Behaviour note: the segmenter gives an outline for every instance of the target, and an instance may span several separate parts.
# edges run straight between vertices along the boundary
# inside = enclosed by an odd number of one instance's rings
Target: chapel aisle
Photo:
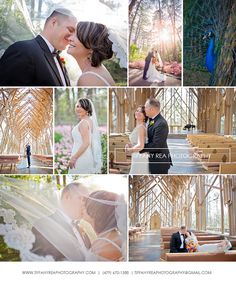
[[[199,161],[195,158],[193,156],[193,149],[187,141],[185,137],[185,139],[171,138],[172,139],[168,139],[168,145],[172,159],[173,166],[170,168],[169,173],[172,174],[201,174],[206,173],[206,172]]]
[[[133,239],[129,241],[129,261],[159,261],[160,259],[161,252],[160,243],[160,230],[151,230],[153,231],[148,231],[142,232],[137,236]]]

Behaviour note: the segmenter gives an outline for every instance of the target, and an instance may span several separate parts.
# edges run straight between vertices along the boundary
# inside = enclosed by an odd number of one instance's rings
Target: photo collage
[[[236,0],[230,0],[57,0],[0,0],[0,215],[0,262],[71,262],[157,262],[161,263],[178,262],[215,262],[236,261],[236,21]]]

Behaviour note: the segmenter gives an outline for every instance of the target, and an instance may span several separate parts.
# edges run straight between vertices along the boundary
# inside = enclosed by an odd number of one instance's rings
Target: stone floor
[[[129,261],[159,261],[160,259],[161,252],[160,243],[160,232],[159,230],[157,231],[150,231],[144,232],[142,233],[133,240],[129,241]]]
[[[193,158],[193,150],[191,146],[189,144],[186,139],[168,139],[168,146],[172,157],[172,161],[173,165],[169,170],[169,174],[206,174],[206,172],[203,168],[201,164],[197,159]]]
[[[7,167],[5,166],[0,169],[0,174],[53,174],[53,168],[46,165],[39,160],[35,158],[31,157],[31,167],[29,168],[27,168],[27,159],[23,158],[19,164],[11,170],[9,166]]]
[[[166,80],[167,81],[158,83],[154,82],[148,82],[147,80],[143,80],[142,75],[143,77],[143,70],[135,69],[131,69],[130,67],[129,72],[129,86],[181,86],[181,80],[178,78],[172,75],[168,74],[166,74]]]

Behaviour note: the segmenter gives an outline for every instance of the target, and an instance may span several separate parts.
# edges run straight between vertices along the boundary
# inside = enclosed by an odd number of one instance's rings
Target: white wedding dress
[[[197,252],[203,252],[216,253],[225,252],[229,250],[232,246],[230,242],[228,241],[226,241],[225,245],[223,245],[219,243],[211,244],[207,244],[199,245],[198,242],[197,237],[192,233],[191,232],[191,236],[185,239],[186,244],[189,244],[187,243],[191,242],[195,243],[197,248]]]
[[[92,142],[92,131],[89,125],[90,137],[90,143],[88,147],[81,155],[76,161],[75,166],[75,168],[69,169],[68,174],[91,174],[95,173],[94,160],[92,148],[91,144]],[[81,120],[72,130],[72,135],[74,143],[73,145],[72,152],[72,156],[78,151],[81,146],[83,142],[81,134],[79,130],[79,127],[81,123],[85,121],[89,124],[86,120]]]
[[[132,153],[131,158],[131,165],[130,174],[149,174],[149,164],[148,153],[144,153],[140,154],[139,152],[134,152],[136,153]],[[135,127],[129,136],[129,139],[133,147],[134,146],[138,144],[138,131],[139,127],[144,127],[146,131],[146,127],[142,125],[139,125]],[[147,136],[146,139],[145,143],[147,143]]]
[[[162,74],[156,70],[156,65],[151,62],[150,61],[149,67],[147,73],[147,81],[151,82],[155,82],[159,83],[165,81],[166,79],[166,78],[165,74]]]

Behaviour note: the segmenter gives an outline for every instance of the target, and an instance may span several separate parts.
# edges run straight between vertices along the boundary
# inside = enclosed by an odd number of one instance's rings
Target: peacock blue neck
[[[210,40],[209,45],[207,50],[206,59],[206,66],[209,72],[213,73],[216,59],[216,54],[214,53],[215,43],[215,37],[212,37]]]

